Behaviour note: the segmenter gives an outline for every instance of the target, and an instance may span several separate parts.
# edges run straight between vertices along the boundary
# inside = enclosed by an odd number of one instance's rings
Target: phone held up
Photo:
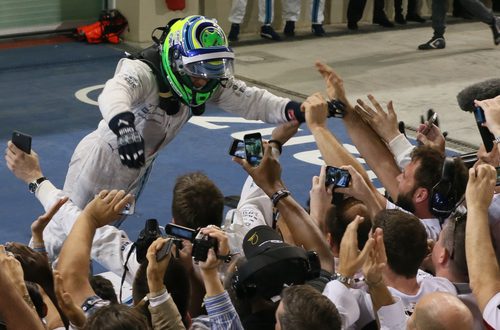
[[[325,185],[329,186],[332,185],[335,187],[341,187],[343,188],[348,187],[349,184],[351,179],[350,173],[346,170],[339,168],[331,166],[327,166],[326,168],[326,172]]]
[[[233,139],[232,143],[229,150],[229,155],[243,159],[247,158],[246,157],[245,146],[244,141],[237,139]]]
[[[28,154],[32,153],[31,152],[31,147],[32,137],[29,135],[18,131],[14,131],[12,135],[12,139],[11,140],[13,144],[24,152]]]
[[[254,133],[248,134],[244,136],[244,141],[246,157],[248,163],[253,166],[258,166],[263,158],[263,147],[261,134],[257,132],[258,133]]]

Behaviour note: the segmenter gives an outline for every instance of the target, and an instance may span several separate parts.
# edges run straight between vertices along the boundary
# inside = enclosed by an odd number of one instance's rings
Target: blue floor
[[[0,138],[4,147],[13,130],[19,130],[33,136],[32,148],[39,154],[44,173],[57,187],[62,187],[70,157],[79,140],[95,128],[101,117],[97,106],[81,102],[75,96],[76,92],[87,87],[104,84],[113,74],[118,59],[123,56],[123,52],[105,45],[89,45],[77,43],[65,43],[57,45],[32,47],[0,51]],[[258,123],[237,123],[237,118],[214,107],[209,107],[203,116],[231,117],[235,122],[212,123],[218,125],[218,129],[208,129],[188,122],[182,132],[163,151],[157,159],[148,184],[139,201],[135,213],[122,226],[134,240],[143,226],[145,218],[157,218],[161,224],[169,222],[171,217],[170,207],[173,184],[178,175],[191,171],[203,171],[217,184],[225,195],[238,195],[247,174],[237,164],[232,162],[227,152],[233,133],[252,130],[256,131],[271,127],[270,125]],[[13,176],[2,161],[0,165],[0,198],[3,202],[0,211],[1,230],[0,242],[9,241],[27,242],[30,236],[29,224],[43,211],[35,197],[29,194],[26,185]],[[281,160],[284,180],[296,199],[303,205],[307,199],[312,175],[319,173],[319,165],[300,160],[312,153],[314,158],[318,153],[313,141],[285,147]],[[330,119],[329,126],[344,143],[349,143],[340,119]],[[100,90],[96,89],[87,95],[95,101]],[[297,136],[311,135],[305,125]]]

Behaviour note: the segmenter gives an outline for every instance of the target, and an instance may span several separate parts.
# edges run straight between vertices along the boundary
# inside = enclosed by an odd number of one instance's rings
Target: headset
[[[251,298],[258,294],[260,296],[267,299],[277,296],[285,286],[290,286],[296,284],[302,284],[307,280],[315,278],[319,276],[321,267],[317,254],[313,251],[308,252],[298,247],[283,244],[283,246],[271,248],[255,256],[248,259],[245,263],[238,267],[231,280],[231,285],[236,294],[239,299]]]
[[[454,185],[455,171],[455,163],[454,159],[450,157],[446,157],[443,164],[441,178],[433,187],[431,192],[430,207],[430,212],[438,218],[443,219],[447,218],[456,208],[461,201],[457,195],[456,189]]]

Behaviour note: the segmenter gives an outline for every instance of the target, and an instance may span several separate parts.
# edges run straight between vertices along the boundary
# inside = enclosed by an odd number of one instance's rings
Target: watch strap
[[[353,283],[353,279],[352,277],[348,277],[343,275],[339,273],[335,273],[334,276],[335,280],[336,280],[344,284],[349,286]]]

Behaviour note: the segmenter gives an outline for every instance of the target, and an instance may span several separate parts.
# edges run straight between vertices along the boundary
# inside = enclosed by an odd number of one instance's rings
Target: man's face
[[[209,79],[198,77],[196,77],[190,76],[190,78],[194,87],[199,90],[201,89],[208,83]]]
[[[419,165],[419,162],[411,161],[403,170],[401,174],[397,176],[398,184],[398,194],[396,204],[397,205],[412,213],[415,212],[415,206],[413,200],[413,196],[415,192],[415,180],[414,176],[417,169]]]
[[[281,330],[280,317],[285,312],[284,310],[284,306],[282,301],[280,301],[280,302],[277,309],[276,308],[275,317],[276,321],[275,326],[275,330]]]

